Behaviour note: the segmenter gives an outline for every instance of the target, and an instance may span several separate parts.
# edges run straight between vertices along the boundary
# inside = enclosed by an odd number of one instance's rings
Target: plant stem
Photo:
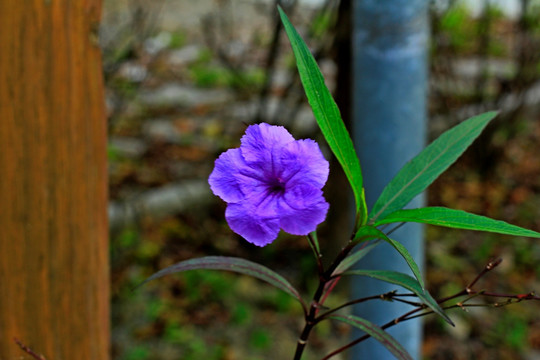
[[[322,264],[319,267],[319,284],[314,294],[309,310],[305,316],[305,325],[297,341],[297,346],[293,360],[300,360],[308,340],[309,334],[318,321],[316,319],[317,314],[321,304],[321,297],[325,294],[325,290],[330,291],[334,288],[330,285],[328,290],[327,287],[328,283],[335,280],[332,276],[332,274],[337,267],[346,257],[354,247],[356,243],[352,241],[354,233],[347,244],[340,252],[326,271],[323,271]],[[318,261],[320,261],[319,256],[317,256]]]
[[[322,255],[319,249],[317,244],[317,240],[314,239],[311,233],[306,237],[308,237],[308,241],[314,253],[314,255],[316,259],[318,269],[319,277],[321,277],[324,273],[324,267],[322,261]]]
[[[310,308],[308,313],[305,317],[305,325],[299,338],[297,342],[297,345],[294,357],[294,360],[300,360],[308,339],[310,333],[312,329],[316,323],[315,319],[319,305],[319,301],[324,292],[324,288],[326,284],[327,280],[321,276],[318,287],[313,297]]]

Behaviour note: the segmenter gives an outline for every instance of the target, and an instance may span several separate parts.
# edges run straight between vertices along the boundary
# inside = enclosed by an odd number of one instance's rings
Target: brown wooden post
[[[97,40],[97,32],[102,0],[0,0],[0,360],[30,359],[14,341],[14,337],[48,360],[107,360],[109,356],[109,311],[106,142],[106,129],[101,61]]]

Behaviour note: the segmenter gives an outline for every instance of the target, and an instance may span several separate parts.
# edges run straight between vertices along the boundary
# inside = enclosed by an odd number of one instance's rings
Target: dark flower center
[[[280,194],[284,192],[285,190],[285,183],[280,179],[276,179],[270,183],[269,186],[269,192],[273,194]]]

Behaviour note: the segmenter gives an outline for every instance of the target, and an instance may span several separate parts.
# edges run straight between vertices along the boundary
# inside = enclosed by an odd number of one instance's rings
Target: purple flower
[[[241,140],[241,148],[231,149],[221,154],[215,162],[215,167],[209,178],[209,183],[213,193],[228,203],[225,216],[230,228],[250,242],[258,246],[265,246],[277,238],[280,228],[289,233],[297,235],[306,235],[314,230],[325,219],[329,206],[325,200],[321,190],[328,178],[329,166],[315,141],[309,139],[296,141],[285,128],[263,123],[249,126]]]

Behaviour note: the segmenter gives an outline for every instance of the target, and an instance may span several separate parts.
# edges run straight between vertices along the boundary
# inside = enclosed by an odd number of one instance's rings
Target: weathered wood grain
[[[47,360],[105,360],[109,358],[109,306],[107,214],[106,129],[100,52],[97,43],[97,32],[102,0],[1,0],[0,5],[0,360],[28,358],[14,341],[14,336],[38,354],[43,354]]]

